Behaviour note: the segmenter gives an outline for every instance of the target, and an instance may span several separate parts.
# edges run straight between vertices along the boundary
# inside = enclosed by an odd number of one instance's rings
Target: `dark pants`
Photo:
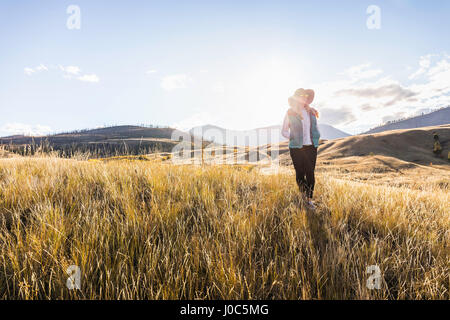
[[[292,160],[296,173],[296,181],[301,193],[302,191],[307,197],[312,198],[314,189],[315,181],[314,171],[315,169],[317,154],[317,148],[312,145],[308,146],[305,146],[300,149],[298,148],[290,148],[290,153]]]

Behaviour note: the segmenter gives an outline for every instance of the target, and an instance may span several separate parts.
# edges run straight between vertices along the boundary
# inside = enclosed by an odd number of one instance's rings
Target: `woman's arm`
[[[286,112],[283,123],[281,132],[282,136],[288,139],[290,138],[289,127],[289,118],[287,113]]]

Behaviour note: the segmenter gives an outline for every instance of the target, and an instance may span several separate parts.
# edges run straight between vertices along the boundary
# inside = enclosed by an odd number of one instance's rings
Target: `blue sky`
[[[409,116],[438,107],[450,105],[450,44],[448,40],[450,28],[450,2],[401,0],[381,1],[344,0],[338,1],[97,1],[24,1],[2,0],[0,4],[0,103],[0,136],[24,132],[37,134],[117,124],[149,124],[170,125],[182,129],[209,123],[233,129],[248,129],[281,123],[287,107],[287,97],[300,87],[316,89],[316,99],[313,104],[321,113],[321,121],[351,133],[357,133],[388,120]],[[381,14],[381,29],[368,29],[366,22],[370,15],[366,11],[370,5],[379,6]],[[68,5],[80,7],[80,29],[67,29]]]

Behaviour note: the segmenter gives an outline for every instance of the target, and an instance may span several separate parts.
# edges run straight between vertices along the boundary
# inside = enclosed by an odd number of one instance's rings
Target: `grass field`
[[[317,212],[305,211],[292,173],[262,174],[252,167],[212,166],[182,166],[146,161],[81,161],[53,158],[14,158],[0,160],[0,299],[292,299],[450,299],[449,233],[450,225],[448,184],[421,189],[345,181],[324,172],[318,172],[316,190]],[[69,265],[78,265],[81,271],[81,290],[69,290],[66,285]],[[365,285],[369,277],[365,269],[375,264],[381,269],[381,289],[370,289]]]

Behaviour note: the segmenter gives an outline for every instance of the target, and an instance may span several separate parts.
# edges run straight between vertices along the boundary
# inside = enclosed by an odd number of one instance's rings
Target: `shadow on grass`
[[[306,208],[306,218],[308,229],[310,232],[314,247],[320,258],[324,253],[329,240],[327,232],[325,228],[325,222],[326,224],[324,213],[317,210],[319,209],[313,210]]]

